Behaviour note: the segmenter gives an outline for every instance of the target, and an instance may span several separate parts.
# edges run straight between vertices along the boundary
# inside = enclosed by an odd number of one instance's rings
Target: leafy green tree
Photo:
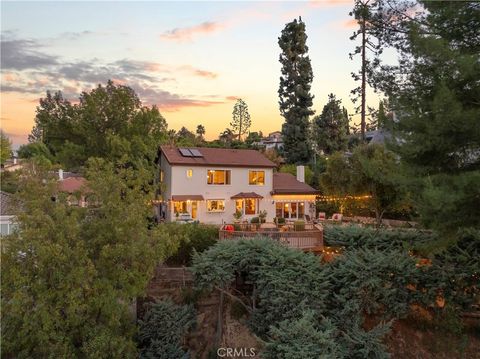
[[[279,172],[284,173],[289,173],[296,177],[296,174],[297,168],[295,165],[291,164],[285,164],[287,165],[283,165],[279,168]],[[308,166],[305,166],[305,182],[310,185],[314,184],[315,179],[314,178],[314,173],[312,169]]]
[[[6,160],[10,159],[12,150],[11,149],[11,144],[10,140],[5,134],[3,131],[0,131],[0,163],[3,165],[6,161]]]
[[[161,234],[156,227],[149,227],[150,208],[144,204],[152,197],[143,190],[142,174],[130,168],[117,169],[105,160],[98,159],[89,161],[87,172],[90,208],[81,208],[68,205],[66,196],[58,194],[58,183],[51,173],[39,165],[26,166],[26,172],[21,176],[17,199],[23,204],[17,216],[19,231],[2,241],[2,356],[31,357],[58,357],[123,358],[136,356],[136,346],[133,338],[135,330],[129,307],[133,300],[143,294],[155,266],[176,248],[173,240]]]
[[[219,142],[220,142],[225,146],[229,147],[233,140],[234,140],[235,136],[231,129],[227,128],[219,135]]]
[[[395,13],[397,20],[387,27],[382,27],[381,40],[390,47],[399,50],[399,66],[382,66],[376,77],[376,87],[388,95],[390,106],[398,117],[393,126],[395,138],[399,140],[392,146],[410,170],[412,183],[416,190],[421,218],[429,227],[438,229],[453,237],[459,228],[480,228],[480,208],[474,199],[478,194],[478,175],[480,168],[480,157],[477,152],[480,147],[480,115],[478,75],[480,71],[479,53],[480,43],[477,30],[480,25],[480,3],[471,1],[460,2],[454,1],[437,2],[419,1],[426,11],[414,13],[405,11],[400,4],[393,5],[390,11]],[[467,217],[461,217],[460,213],[468,213]]]
[[[339,196],[366,195],[370,196],[365,202],[375,214],[377,225],[381,224],[382,218],[385,212],[393,209],[401,204],[407,198],[405,192],[402,178],[399,172],[399,162],[395,155],[390,151],[386,150],[383,145],[373,144],[356,147],[351,158],[349,158],[339,153],[329,158],[326,171],[322,176],[321,180],[323,188],[327,194]]]
[[[255,143],[259,143],[262,140],[263,136],[262,132],[261,131],[259,132],[249,132],[248,136],[246,137],[245,142],[250,148],[253,148]]]
[[[244,100],[240,99],[237,99],[232,114],[232,120],[230,124],[231,128],[232,128],[232,132],[238,134],[238,141],[241,141],[243,135],[248,133],[249,129],[251,125],[251,120],[250,115],[248,111],[248,107]]]
[[[279,59],[282,66],[279,89],[279,99],[280,113],[284,117],[285,121],[282,127],[282,132],[284,144],[284,156],[287,163],[304,164],[309,162],[311,158],[311,148],[308,140],[310,123],[308,118],[315,113],[311,108],[313,104],[313,95],[310,94],[311,85],[313,78],[313,73],[308,53],[308,48],[306,44],[307,36],[305,30],[305,23],[299,18],[287,24],[283,30],[279,38],[278,43],[282,51]]]
[[[27,159],[35,157],[42,156],[50,161],[53,160],[53,156],[48,148],[44,143],[40,142],[34,142],[26,144],[20,146],[17,153],[18,153],[19,158],[22,158]]]
[[[321,114],[313,118],[314,130],[314,138],[317,143],[318,149],[321,150],[328,155],[332,154],[333,152],[346,150],[347,146],[347,138],[348,118],[345,117],[345,114],[341,107],[341,101],[336,99],[335,95],[331,94],[328,97],[328,102],[324,107]]]
[[[168,300],[150,304],[148,309],[143,319],[139,321],[138,345],[140,350],[140,358],[177,359],[182,359],[189,358],[189,354],[182,347],[182,341],[186,334],[195,324],[195,312],[193,307],[189,305],[185,306],[175,305],[172,301]]]
[[[105,87],[101,85],[89,92],[83,92],[80,96],[78,104],[73,105],[58,92],[53,95],[48,92],[46,97],[40,100],[35,120],[35,131],[47,147],[56,160],[68,168],[76,168],[84,166],[88,158],[93,157],[105,158],[111,161],[121,161],[126,165],[137,167],[148,167],[154,173],[154,160],[157,154],[159,144],[166,142],[167,123],[155,106],[149,108],[142,105],[136,93],[128,86],[116,85],[110,80]]]

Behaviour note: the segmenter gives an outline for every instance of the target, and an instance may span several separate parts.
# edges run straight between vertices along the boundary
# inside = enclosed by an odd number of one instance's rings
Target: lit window
[[[224,212],[225,210],[225,200],[207,200],[207,212]]]
[[[192,178],[193,174],[193,170],[191,169],[187,169],[186,174],[187,174],[187,178]]]
[[[228,185],[230,184],[231,172],[230,170],[208,170],[207,173],[207,184],[212,185]]]
[[[162,169],[160,172],[160,182],[163,182],[164,180],[164,172]]]
[[[175,201],[174,203],[173,201],[174,207],[174,213],[176,214],[185,213],[189,212],[187,210],[187,202],[185,201]]]
[[[256,214],[258,206],[257,205],[257,200],[255,199],[245,199],[245,214],[248,215]]]
[[[265,171],[249,171],[249,184],[252,185],[264,185],[265,183]]]
[[[243,214],[243,200],[236,200],[235,202],[236,208],[236,212],[239,212]]]

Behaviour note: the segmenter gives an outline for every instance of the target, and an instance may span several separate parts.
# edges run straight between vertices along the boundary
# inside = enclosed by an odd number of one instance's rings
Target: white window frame
[[[206,202],[206,212],[209,213],[224,213],[226,208],[226,203],[225,199],[207,199]],[[219,201],[223,202],[223,210],[209,210],[209,203],[213,201]]]
[[[207,185],[210,186],[230,186],[232,182],[232,171],[228,169],[207,169],[207,176],[206,174],[207,180]],[[221,184],[215,183],[208,183],[209,177],[209,172],[211,171],[221,171],[225,172],[225,183],[226,181],[227,177],[226,172],[229,172],[229,177],[230,183],[226,183]]]
[[[264,170],[249,170],[248,173],[248,184],[251,186],[265,186],[266,178],[266,171]],[[250,176],[251,172],[263,172],[263,184],[257,183],[250,183]]]

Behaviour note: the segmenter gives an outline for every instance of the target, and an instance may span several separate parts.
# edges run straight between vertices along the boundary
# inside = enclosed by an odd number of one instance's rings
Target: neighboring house
[[[64,172],[61,168],[58,172],[59,180],[59,188],[60,192],[67,193],[68,197],[67,199],[69,204],[73,206],[86,207],[88,204],[88,200],[87,196],[90,191],[87,185],[87,180],[83,177],[77,174],[70,172]]]
[[[201,222],[217,224],[233,221],[233,214],[239,210],[243,215],[242,220],[248,220],[259,215],[261,211],[267,211],[267,221],[272,221],[276,215],[291,219],[303,218],[313,212],[317,191],[303,182],[304,167],[298,167],[298,179],[291,175],[273,173],[276,165],[259,152],[254,150],[209,148],[180,148],[166,145],[160,147],[159,155],[160,179],[162,190],[162,197],[157,209],[158,218],[173,222],[184,213]]]
[[[23,168],[23,166],[20,162],[18,158],[15,156],[10,159],[8,159],[5,163],[1,165],[1,171],[13,172],[19,170]]]
[[[282,135],[280,131],[276,131],[271,133],[266,138],[262,140],[262,143],[265,147],[265,149],[275,149],[279,150],[279,149],[283,148],[283,139]]]
[[[16,226],[14,222],[14,207],[12,195],[6,192],[0,191],[0,236],[8,235],[12,233]]]

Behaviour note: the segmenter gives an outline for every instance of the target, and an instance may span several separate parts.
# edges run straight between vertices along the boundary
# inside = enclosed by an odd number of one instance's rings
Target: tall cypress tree
[[[307,36],[305,30],[305,25],[300,18],[286,24],[279,38],[278,43],[282,51],[279,60],[282,65],[279,90],[278,89],[280,111],[285,120],[282,128],[282,132],[284,144],[284,154],[285,158],[288,163],[306,163],[310,160],[311,152],[308,139],[309,123],[309,117],[315,113],[311,108],[313,104],[313,95],[310,94],[311,84],[313,78],[313,74],[306,43]]]

